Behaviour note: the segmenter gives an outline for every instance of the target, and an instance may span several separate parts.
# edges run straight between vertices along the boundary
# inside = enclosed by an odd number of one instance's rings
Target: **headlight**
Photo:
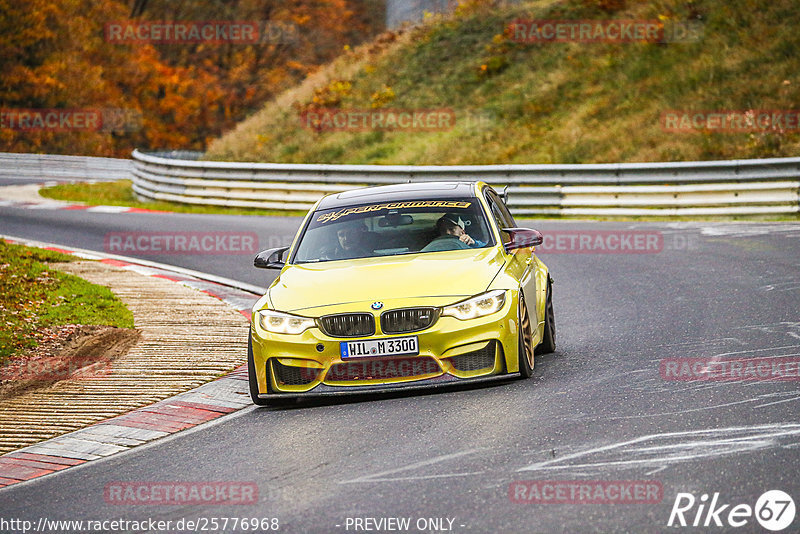
[[[260,310],[258,314],[261,327],[268,332],[280,334],[300,334],[315,326],[316,324],[314,319],[293,315],[271,310]]]
[[[500,310],[504,305],[506,297],[506,291],[502,290],[495,290],[475,296],[463,301],[443,308],[442,315],[451,316],[461,320],[468,320],[492,314]]]

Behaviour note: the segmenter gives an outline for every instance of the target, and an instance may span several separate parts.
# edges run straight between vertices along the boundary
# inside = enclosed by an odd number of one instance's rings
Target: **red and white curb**
[[[84,428],[0,456],[0,488],[6,487],[129,450],[143,444],[199,425],[237,411],[252,405],[247,382],[247,366],[243,365],[225,376],[194,389],[156,403]],[[224,301],[249,319],[252,308],[262,289],[222,278],[154,263],[11,237],[0,236],[10,242],[52,250],[102,262],[133,271],[143,275],[160,277],[201,290]]]
[[[250,319],[251,310],[257,299],[266,292],[266,288],[253,285],[210,274],[140,259],[48,243],[0,234],[0,238],[12,243],[65,253],[84,259],[97,261],[132,271],[142,275],[163,278],[200,290],[225,302]]]
[[[139,208],[120,206],[99,205],[95,206],[80,204],[71,204],[57,201],[47,202],[31,202],[8,200],[0,200],[0,207],[10,207],[35,210],[81,210],[89,212],[102,213],[111,213],[115,214],[124,213],[166,213],[162,211]]]
[[[49,199],[40,196],[34,192],[41,188],[57,185],[70,182],[46,182],[37,184],[30,184],[23,186],[0,186],[0,196],[4,196],[3,192],[7,188],[18,191],[23,188],[28,193],[20,195],[16,194],[9,198],[0,198],[0,207],[9,207],[34,210],[60,210],[83,211],[95,213],[108,213],[112,214],[129,213],[165,213],[164,211],[122,206],[100,205],[89,205]],[[91,180],[85,183],[97,183]],[[31,192],[25,188],[33,188]]]
[[[85,428],[23,448],[0,457],[0,487],[5,487],[53,473],[74,466],[113,455],[133,448],[137,446],[201,424],[250,406],[246,366],[242,366],[226,376],[190,391]]]

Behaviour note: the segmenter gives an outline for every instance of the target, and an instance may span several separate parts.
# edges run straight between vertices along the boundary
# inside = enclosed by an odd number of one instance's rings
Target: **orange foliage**
[[[358,43],[381,29],[380,10],[375,9],[373,0],[229,0],[225,2],[148,0],[140,19],[130,22],[155,21],[197,22],[202,21],[238,21],[258,23],[261,37],[259,44],[224,43],[115,43],[106,41],[105,24],[129,21],[131,0],[0,0],[0,110],[51,109],[103,110],[103,116],[118,119],[97,131],[57,131],[9,128],[7,120],[0,124],[0,151],[61,153],[128,157],[132,148],[204,150],[207,142],[246,117],[280,91],[300,81],[304,76],[337,55],[344,45]]]

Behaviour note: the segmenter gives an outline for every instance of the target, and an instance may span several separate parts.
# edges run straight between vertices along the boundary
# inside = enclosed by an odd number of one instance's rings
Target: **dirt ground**
[[[48,387],[59,381],[72,377],[81,376],[88,378],[105,376],[111,372],[112,362],[124,354],[140,340],[141,334],[139,330],[93,325],[67,325],[47,330],[45,340],[34,349],[14,357],[0,369],[0,400],[5,400],[34,389]]]

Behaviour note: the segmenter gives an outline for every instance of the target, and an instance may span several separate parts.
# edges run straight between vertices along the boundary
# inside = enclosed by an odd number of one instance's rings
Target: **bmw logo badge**
[[[374,302],[371,306],[372,309],[375,310],[379,310],[383,307],[383,303],[381,302]]]

